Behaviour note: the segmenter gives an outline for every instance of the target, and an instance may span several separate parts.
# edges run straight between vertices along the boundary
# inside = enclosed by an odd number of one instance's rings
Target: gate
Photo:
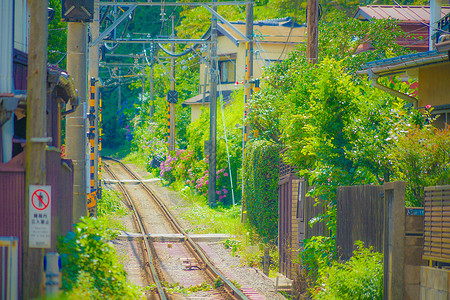
[[[319,235],[326,235],[327,233],[325,226],[322,222],[317,223],[312,227],[308,225],[309,220],[321,214],[325,211],[323,205],[316,205],[315,200],[310,197],[305,197],[309,189],[304,178],[298,178],[293,167],[288,165],[283,162],[282,155],[285,150],[280,152],[279,173],[279,213],[278,236],[279,258],[279,272],[292,280],[296,273],[296,262],[299,252],[302,248],[304,239]]]

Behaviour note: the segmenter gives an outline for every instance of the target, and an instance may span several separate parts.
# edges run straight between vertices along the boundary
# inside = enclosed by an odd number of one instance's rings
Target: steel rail
[[[146,251],[148,255],[148,264],[150,268],[153,281],[157,286],[158,294],[161,300],[167,300],[166,295],[160,280],[159,279],[159,275],[153,263],[153,257],[152,252],[154,252],[154,249],[150,247],[149,241],[150,237],[143,224],[140,216],[138,211],[135,206],[133,201],[130,196],[128,192],[117,176],[113,173],[109,166],[104,162],[103,166],[106,171],[113,179],[117,180],[119,187],[126,199],[128,203],[132,208],[135,221],[138,226],[145,244]]]
[[[132,177],[136,179],[139,183],[156,202],[160,206],[161,211],[170,223],[173,228],[184,236],[187,247],[195,257],[198,262],[202,262],[205,267],[205,271],[208,276],[213,282],[219,277],[223,284],[223,287],[227,293],[232,299],[247,300],[250,299],[231,282],[212,264],[202,250],[185,231],[173,216],[165,205],[153,191],[145,184],[142,181],[130,168],[117,159],[110,157],[106,158],[119,163],[123,169],[127,171]]]

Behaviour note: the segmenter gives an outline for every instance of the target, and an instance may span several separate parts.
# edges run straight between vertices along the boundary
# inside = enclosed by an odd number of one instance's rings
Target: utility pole
[[[24,214],[23,249],[23,263],[22,267],[23,285],[23,299],[27,299],[36,298],[41,296],[39,292],[43,277],[42,275],[43,269],[43,249],[35,248],[30,248],[29,231],[29,191],[30,185],[42,185],[46,184],[46,142],[48,142],[47,133],[46,111],[47,97],[47,72],[48,10],[48,1],[44,0],[29,0],[28,3],[30,15],[30,25],[28,62],[27,103],[26,140],[26,172]]]
[[[250,126],[246,122],[247,117],[248,113],[248,102],[251,98],[252,93],[252,89],[251,80],[253,76],[253,3],[246,4],[246,35],[249,40],[246,44],[246,54],[245,69],[244,82],[245,92],[244,105],[243,128],[243,144],[242,151],[244,156],[245,145],[248,140],[248,136],[250,131]],[[246,202],[242,201],[241,222],[246,223],[245,207],[245,203]],[[243,198],[245,189],[243,176],[242,179],[242,200]]]
[[[307,61],[313,64],[317,63],[318,59],[318,27],[319,11],[318,0],[308,0],[307,3]]]
[[[169,104],[170,121],[169,127],[170,125],[169,147],[169,151],[174,151],[175,149],[175,106],[176,102],[170,101]],[[172,56],[171,61],[170,89],[174,94],[175,92],[176,85],[175,78],[175,66],[176,58]],[[172,22],[172,32],[170,38],[173,39],[175,38],[174,24],[174,20],[175,16],[173,15],[171,16]],[[175,43],[172,43],[171,47],[171,51],[175,53]]]
[[[216,139],[217,135],[216,128],[217,130],[217,94],[218,72],[217,40],[217,17],[212,14],[211,23],[211,37],[212,45],[211,43],[210,62],[211,85],[210,88],[210,137],[208,145],[209,147],[209,162],[208,203],[210,206],[215,205],[216,201],[216,149],[217,143]],[[217,11],[216,0],[213,0],[212,10]]]
[[[67,70],[74,80],[75,87],[78,91],[80,101],[78,109],[73,113],[66,117],[66,154],[68,158],[72,159],[74,170],[74,177],[73,218],[73,222],[77,223],[81,217],[87,215],[86,196],[87,198],[86,165],[86,111],[87,89],[87,24],[83,22],[68,22],[67,49]]]
[[[94,113],[97,117],[94,118],[94,130],[95,134],[94,139],[94,184],[95,196],[91,195],[91,201],[95,201],[101,196],[98,194],[99,188],[98,180],[99,160],[98,158],[99,154],[99,143],[98,136],[99,130],[98,122],[99,102],[99,61],[100,49],[98,44],[89,47],[89,74],[88,78],[94,78],[95,82],[95,101],[93,115]],[[100,7],[99,7],[98,3],[94,3],[94,16],[93,21],[90,25],[91,40],[95,40],[98,38],[99,34]],[[91,208],[88,210],[96,212],[96,203],[94,209]]]

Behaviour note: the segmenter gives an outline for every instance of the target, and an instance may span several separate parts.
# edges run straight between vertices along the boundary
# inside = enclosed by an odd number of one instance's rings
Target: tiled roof
[[[375,67],[379,67],[401,63],[411,61],[422,58],[432,57],[438,55],[439,53],[435,50],[431,51],[424,52],[418,53],[416,53],[385,59],[368,62],[367,64],[362,66],[361,69],[366,69]]]
[[[368,5],[370,6],[359,7],[355,15],[355,18],[366,20],[373,19],[371,18],[380,19],[386,19],[390,18],[395,19],[402,22],[421,23],[429,23],[430,10],[429,6],[412,6],[402,5],[404,6],[396,5]],[[441,18],[450,13],[450,6],[442,6],[441,13]]]

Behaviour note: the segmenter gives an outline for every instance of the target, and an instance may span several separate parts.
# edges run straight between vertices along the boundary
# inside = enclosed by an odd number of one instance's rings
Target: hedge
[[[275,242],[278,232],[277,228],[278,224],[278,198],[279,156],[280,146],[267,141],[260,140],[252,141],[247,144],[244,156],[244,194],[243,198],[244,206],[248,221],[254,226],[256,231],[262,238],[266,242]]]

